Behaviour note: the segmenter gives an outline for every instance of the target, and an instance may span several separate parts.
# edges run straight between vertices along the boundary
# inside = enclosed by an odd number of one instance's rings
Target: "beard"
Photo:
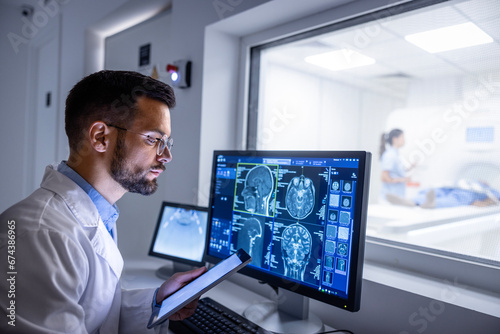
[[[157,191],[158,185],[156,178],[149,180],[146,177],[149,172],[153,169],[159,169],[164,170],[165,166],[162,164],[144,170],[138,167],[133,170],[127,167],[126,159],[124,135],[118,134],[117,143],[113,155],[110,168],[110,172],[113,179],[121,185],[125,189],[130,192],[145,195],[150,195]]]

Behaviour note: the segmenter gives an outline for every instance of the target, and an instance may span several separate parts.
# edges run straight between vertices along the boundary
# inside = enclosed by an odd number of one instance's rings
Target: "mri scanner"
[[[387,120],[386,131],[396,128],[402,129],[405,133],[406,145],[400,149],[401,159],[407,167],[415,165],[409,175],[413,181],[407,185],[406,198],[411,199],[419,190],[437,187],[459,187],[466,182],[477,181],[485,182],[494,189],[500,190],[500,99],[486,103],[482,103],[480,108],[468,111],[461,105],[456,104],[439,107],[426,108],[400,109],[391,113]],[[455,207],[427,209],[392,205],[380,200],[376,203],[370,204],[368,212],[368,235],[410,243],[500,261],[500,215],[500,204],[496,204],[485,207],[466,205]],[[372,175],[372,180],[377,180],[376,175]]]

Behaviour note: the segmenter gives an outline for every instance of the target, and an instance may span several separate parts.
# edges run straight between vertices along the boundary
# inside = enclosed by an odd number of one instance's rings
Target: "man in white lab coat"
[[[0,271],[8,277],[0,279],[0,305],[3,315],[0,319],[0,332],[41,333],[147,333],[146,325],[153,308],[170,294],[205,271],[204,267],[189,272],[176,274],[157,289],[123,291],[119,282],[124,263],[116,244],[116,222],[119,210],[114,203],[128,191],[148,195],[157,190],[157,178],[171,159],[172,140],[171,136],[170,110],[175,104],[175,95],[168,85],[134,72],[114,71],[101,71],[84,78],[71,90],[66,101],[65,126],[71,152],[68,161],[47,167],[40,188],[28,197],[5,211],[0,217]],[[174,315],[171,320],[179,320],[193,314],[197,300]],[[156,333],[163,328],[155,327]]]

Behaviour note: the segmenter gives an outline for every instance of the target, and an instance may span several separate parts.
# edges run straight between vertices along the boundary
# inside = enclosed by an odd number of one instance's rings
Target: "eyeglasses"
[[[158,142],[157,151],[157,155],[161,156],[164,152],[166,147],[170,152],[172,150],[173,144],[173,138],[169,137],[165,134],[162,138],[157,138],[144,134],[129,130],[128,129],[117,126],[110,124],[105,124],[108,126],[116,128],[122,130],[126,131],[146,137],[149,143],[152,145],[156,144],[156,142]]]

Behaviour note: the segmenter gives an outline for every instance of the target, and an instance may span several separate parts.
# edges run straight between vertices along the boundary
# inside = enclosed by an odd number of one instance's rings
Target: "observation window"
[[[251,57],[247,148],[263,150],[365,150],[373,153],[367,232],[368,238],[409,245],[498,266],[500,261],[500,127],[500,7],[495,0],[476,1],[410,2],[253,47]],[[399,129],[405,138],[389,136],[393,129]]]

